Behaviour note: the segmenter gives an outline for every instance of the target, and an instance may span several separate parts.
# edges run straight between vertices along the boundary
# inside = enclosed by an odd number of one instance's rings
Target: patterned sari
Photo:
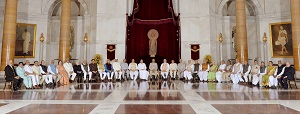
[[[273,76],[276,70],[276,67],[274,66],[268,66],[267,69],[267,71],[265,75],[263,75],[262,80],[262,86],[268,86],[268,81],[270,76]]]
[[[208,81],[215,81],[216,79],[216,74],[218,67],[217,65],[213,65],[212,67],[211,65],[208,75]]]

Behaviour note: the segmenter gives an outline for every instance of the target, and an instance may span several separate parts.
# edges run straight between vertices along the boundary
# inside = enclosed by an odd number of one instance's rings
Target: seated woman
[[[209,70],[208,77],[208,81],[214,81],[212,82],[216,81],[216,73],[218,69],[218,67],[216,64],[215,65],[213,61],[211,64],[211,66]]]
[[[60,76],[61,74],[60,83],[62,85],[68,85],[69,83],[69,79],[67,71],[65,69],[61,60],[59,60],[58,63],[57,67],[58,73]]]
[[[262,86],[268,87],[269,85],[269,77],[274,77],[274,72],[275,74],[277,70],[275,66],[273,66],[273,62],[271,61],[269,61],[269,64],[267,68],[266,74],[262,76]]]
[[[26,76],[25,74],[26,74],[24,69],[23,66],[23,62],[19,62],[19,65],[16,69],[16,71],[17,75],[23,79],[23,82],[27,90],[28,89],[32,89],[32,80],[30,76]]]

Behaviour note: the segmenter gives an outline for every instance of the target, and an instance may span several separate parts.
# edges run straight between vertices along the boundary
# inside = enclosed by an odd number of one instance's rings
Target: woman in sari
[[[69,83],[69,79],[67,71],[65,69],[61,60],[59,60],[58,62],[57,71],[58,69],[58,74],[61,75],[60,82],[61,85],[68,85]]]
[[[268,86],[269,81],[269,77],[273,77],[275,72],[276,72],[276,68],[277,67],[273,66],[273,62],[271,61],[269,61],[269,65],[268,65],[266,74],[264,76],[263,74],[262,81],[262,86]]]
[[[216,81],[216,74],[218,67],[216,64],[215,65],[213,61],[212,64],[209,70],[208,77],[208,81]]]

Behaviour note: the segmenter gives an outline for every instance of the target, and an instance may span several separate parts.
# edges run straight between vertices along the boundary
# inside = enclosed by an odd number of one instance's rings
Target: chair
[[[287,81],[289,88],[293,89],[292,88],[290,81],[294,81],[295,88],[298,89],[297,86],[296,81],[296,77],[294,77],[294,80],[289,80]]]
[[[8,83],[12,84],[11,85],[11,90],[13,91],[14,90],[13,87],[13,81],[6,81],[5,77],[6,79],[6,75],[4,75],[5,82],[3,90],[5,90],[7,82]]]

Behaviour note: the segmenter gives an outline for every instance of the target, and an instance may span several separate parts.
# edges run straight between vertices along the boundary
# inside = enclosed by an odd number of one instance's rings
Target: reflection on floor
[[[32,90],[21,90],[17,92],[12,92],[8,89],[0,92],[0,114],[9,113],[15,114],[26,113],[30,114],[49,113],[76,113],[83,114],[90,113],[99,114],[104,113],[111,114],[116,113],[120,114],[149,113],[156,114],[154,113],[162,114],[169,113],[178,114],[182,113],[191,114],[195,113],[199,114],[220,113],[228,114],[237,113],[241,114],[254,113],[260,114],[261,113],[295,113],[299,114],[300,108],[298,105],[300,101],[300,90],[296,89],[283,90],[279,89],[268,89],[257,87],[251,87],[243,85],[234,85],[231,83],[213,83],[199,82],[201,83],[184,82],[178,80],[174,81],[155,81],[157,82],[145,81],[140,82],[138,81],[110,82],[77,84],[77,83],[70,84],[69,86],[63,86],[52,89],[47,88]],[[0,87],[3,87],[3,83],[1,83]]]

